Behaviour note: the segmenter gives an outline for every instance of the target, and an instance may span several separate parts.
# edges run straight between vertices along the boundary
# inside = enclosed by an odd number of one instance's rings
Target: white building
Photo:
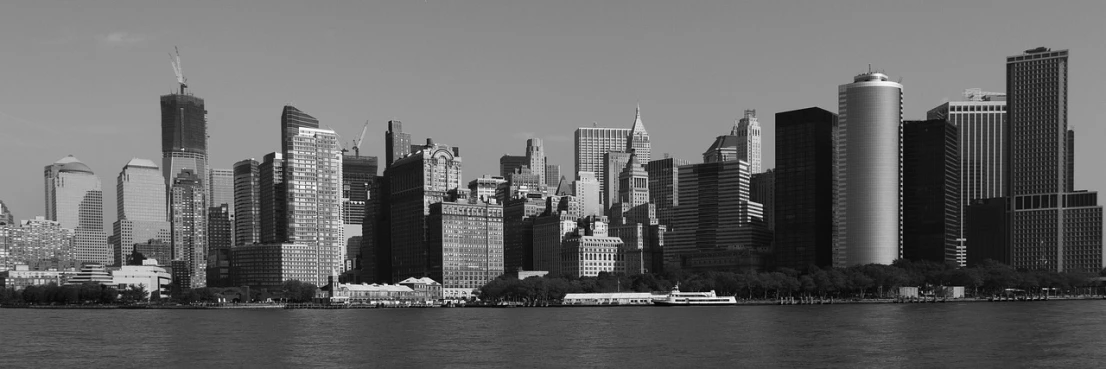
[[[153,291],[158,291],[162,297],[168,297],[170,293],[171,275],[163,268],[153,265],[144,265],[140,266],[126,265],[112,272],[112,283],[120,291],[127,288],[131,285],[142,286],[147,292],[147,298],[151,297]],[[146,260],[144,264],[149,264],[150,260]]]
[[[757,120],[755,110],[744,110],[744,116],[736,125],[731,133],[732,137],[737,135],[738,139],[736,143],[737,147],[738,160],[746,160],[749,164],[751,174],[762,173],[761,156],[762,152],[761,139],[761,129]]]
[[[327,284],[327,277],[339,275],[342,271],[346,252],[346,243],[342,218],[342,168],[343,156],[337,134],[331,130],[300,127],[294,136],[289,137],[288,150],[284,161],[287,197],[287,229],[289,242],[313,246],[316,261],[317,277],[306,281],[321,286]]]

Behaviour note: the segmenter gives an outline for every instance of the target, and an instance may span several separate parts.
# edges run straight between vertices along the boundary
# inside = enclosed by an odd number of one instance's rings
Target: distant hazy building
[[[1024,54],[1007,57],[1006,70],[1008,95],[1009,149],[1008,191],[1011,227],[1012,264],[1016,268],[1093,273],[1106,266],[1106,253],[1103,248],[1102,206],[1098,205],[1096,192],[1074,191],[1074,133],[1068,123],[1069,50],[1053,51],[1044,47],[1028,50]]]
[[[207,287],[231,287],[230,274],[230,253],[233,246],[233,235],[232,231],[229,206],[225,203],[217,207],[210,207],[207,214],[208,240],[206,279]]]
[[[73,248],[73,241],[74,233],[72,229],[63,228],[59,222],[48,220],[44,217],[39,216],[34,219],[22,221],[18,224],[11,224],[0,226],[0,270],[12,270],[18,265],[28,265],[35,266],[44,264],[57,265],[62,268],[78,266],[80,262],[76,260]]]
[[[118,219],[113,225],[113,234],[111,238],[114,266],[125,265],[135,243],[146,242],[152,239],[170,241],[170,224],[166,217],[166,206],[167,202],[166,189],[160,169],[156,164],[149,160],[135,158],[125,165],[117,178],[117,211]]]
[[[149,240],[146,242],[133,244],[134,251],[140,253],[147,260],[156,260],[158,266],[170,266],[173,259],[172,256],[173,251],[171,242],[163,241],[154,239],[156,240]],[[128,264],[134,264],[134,262],[128,255]]]
[[[167,187],[172,185],[178,173],[185,169],[190,169],[195,173],[199,173],[201,182],[206,181],[207,165],[207,135],[206,112],[204,100],[191,94],[187,94],[182,85],[181,92],[160,96],[161,113],[162,167],[164,182]]]
[[[526,156],[514,155],[506,155],[506,154],[500,157],[500,176],[505,177],[519,169],[527,166],[528,162]]]
[[[221,169],[209,168],[208,175],[208,181],[204,184],[208,185],[209,207],[214,207],[223,204],[227,204],[233,218],[234,192],[234,172],[230,169]]]
[[[527,140],[526,155],[527,166],[529,167],[531,172],[537,175],[539,179],[539,183],[544,185],[547,181],[546,176],[546,159],[543,142],[538,138],[531,138]]]
[[[361,156],[359,148],[355,147],[352,153],[346,152],[343,158],[342,165],[342,221],[344,225],[343,233],[346,246],[345,258],[352,264],[356,263],[361,252],[361,247],[364,243],[364,231],[371,190],[378,173],[378,159],[374,156]],[[362,269],[359,265],[352,269]],[[370,221],[369,228],[373,227]]]
[[[774,256],[776,266],[800,270],[809,266],[827,267],[832,265],[834,222],[834,143],[838,121],[837,115],[820,108],[814,107],[779,113],[775,117],[776,134],[775,203],[774,207],[775,215]]]
[[[775,210],[774,212],[776,174],[774,170],[770,169],[764,172],[756,173],[751,176],[750,187],[750,200],[762,204],[763,208],[763,218],[769,230],[774,230],[775,220]]]
[[[46,196],[46,218],[60,223],[62,228],[74,229],[73,250],[77,261],[111,264],[113,259],[106,235],[103,230],[103,196],[100,180],[89,167],[72,156],[68,156],[44,168]]]
[[[389,207],[392,279],[396,281],[411,277],[421,277],[429,275],[427,233],[427,220],[430,204],[442,202],[449,191],[458,189],[461,185],[462,169],[462,160],[458,148],[434,143],[432,139],[427,139],[427,144],[420,149],[393,163],[385,172],[388,187]]]
[[[736,147],[737,155],[737,159],[747,161],[750,166],[750,173],[755,174],[762,173],[761,156],[762,152],[761,143],[761,129],[756,117],[756,110],[744,110],[744,117],[740,119],[734,130],[731,134],[737,137]]]
[[[641,119],[641,112],[640,105],[638,105],[634,122],[627,137],[627,144],[625,152],[636,155],[642,163],[648,163],[651,159],[651,141],[648,133],[645,128]]]
[[[411,134],[403,132],[401,121],[388,121],[388,129],[385,135],[386,147],[385,145],[386,155],[386,160],[385,167],[389,167],[396,161],[410,154],[411,150]]]
[[[328,277],[336,276],[342,272],[346,251],[346,240],[343,234],[342,213],[342,179],[343,157],[337,134],[330,130],[300,127],[294,135],[289,131],[288,150],[285,155],[284,183],[286,187],[287,234],[289,242],[315,247],[318,271],[316,277],[305,281],[321,286],[325,285]]]
[[[903,258],[910,260],[925,260],[937,262],[958,262],[958,239],[960,235],[960,162],[958,148],[958,132],[956,126],[943,120],[907,121],[903,125]]]
[[[946,102],[927,112],[927,119],[939,119],[947,121],[958,128],[958,150],[960,157],[960,176],[961,190],[959,196],[961,221],[958,238],[966,238],[970,224],[967,209],[972,200],[1002,197],[1006,196],[1007,178],[1009,167],[1007,155],[1009,141],[1008,136],[1009,130],[1006,118],[1007,106],[1005,93],[985,92],[980,89],[969,89],[964,92],[967,101]],[[958,244],[962,249],[971,246],[972,239],[968,238]]]
[[[9,208],[0,200],[0,225],[8,225],[15,224],[15,219]]]
[[[562,177],[559,165],[550,164],[546,164],[545,169],[545,183],[547,187],[552,188],[556,188],[559,184]]]
[[[253,158],[236,162],[233,168],[234,174],[234,246],[247,245],[260,242],[260,192],[261,192],[259,163]]]
[[[259,167],[259,228],[260,242],[270,244],[287,242],[287,226],[286,209],[287,205],[285,180],[284,175],[285,167],[283,153],[271,153],[264,156],[263,160]]]
[[[623,152],[627,149],[627,138],[632,132],[632,128],[616,128],[580,127],[575,131],[574,138],[574,173],[587,172],[595,173],[598,181],[600,194],[606,194],[606,174],[603,170],[605,163],[604,154],[612,151]]]
[[[604,215],[607,215],[612,205],[618,201],[619,189],[619,175],[624,170],[631,158],[631,154],[619,151],[613,151],[603,154],[603,164],[601,177],[605,183],[600,185],[600,189],[603,200],[603,205]]]
[[[678,178],[679,166],[690,164],[689,161],[666,157],[648,162],[645,167],[648,174],[650,200],[656,207],[656,216],[660,224],[671,225],[673,219],[675,207],[679,205],[678,198],[679,187]]]
[[[574,185],[574,198],[580,211],[579,217],[594,216],[603,216],[603,202],[600,196],[600,184],[594,172],[578,172]]]
[[[312,128],[316,129],[320,128],[319,120],[291,105],[285,105],[282,110],[281,119],[281,152],[286,153],[292,148],[291,143],[291,138],[299,134],[300,132],[299,128]]]
[[[837,228],[834,255],[834,266],[841,267],[871,263],[888,264],[901,257],[902,233],[901,139],[902,133],[902,85],[891,81],[883,73],[865,73],[854,77],[854,83],[839,85],[839,117],[836,158],[837,166],[836,224]]]
[[[170,192],[170,198],[171,242],[173,250],[172,259],[178,265],[173,271],[174,276],[184,276],[184,278],[174,277],[175,284],[184,289],[206,287],[207,245],[207,237],[206,192],[200,176],[195,173],[190,169],[183,169],[174,180]]]
[[[475,290],[504,273],[504,258],[503,247],[504,237],[503,206],[488,204],[470,204],[466,202],[447,202],[430,204],[427,220],[427,233],[426,248],[428,276],[432,279],[441,281],[446,298],[465,298],[472,297]]]
[[[554,206],[552,211],[535,218],[533,233],[533,270],[542,270],[560,274],[562,260],[561,255],[564,240],[576,229],[577,215],[565,210],[559,210]]]
[[[508,272],[515,272],[519,270],[534,270],[533,260],[534,246],[533,239],[534,219],[546,210],[547,203],[546,198],[539,194],[508,200],[502,207],[504,232],[503,237],[504,269]]]
[[[496,194],[499,187],[507,182],[504,177],[484,175],[484,176],[473,180],[468,183],[469,193],[469,198],[470,202],[482,202],[497,201],[498,198]]]

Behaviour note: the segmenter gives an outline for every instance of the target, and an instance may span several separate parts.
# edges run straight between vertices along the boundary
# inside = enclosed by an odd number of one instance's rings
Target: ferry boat
[[[659,300],[654,300],[653,303],[658,306],[708,306],[731,305],[736,305],[736,301],[735,297],[731,296],[720,297],[712,290],[708,292],[680,292],[678,283],[665,299]]]

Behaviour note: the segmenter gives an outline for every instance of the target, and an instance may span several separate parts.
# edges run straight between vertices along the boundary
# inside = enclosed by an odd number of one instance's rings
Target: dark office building
[[[527,195],[526,197],[507,200],[503,208],[504,239],[503,243],[504,251],[504,266],[506,272],[514,272],[520,270],[534,270],[533,259],[534,242],[533,238],[534,226],[534,219],[545,211],[547,203],[544,197],[540,193]]]
[[[233,167],[234,199],[234,245],[248,245],[260,242],[260,174],[259,163],[251,158],[235,163]]]
[[[1010,223],[1011,263],[1015,268],[1081,272],[1097,272],[1103,268],[1102,207],[1098,205],[1096,192],[1073,192],[1074,133],[1068,124],[1069,50],[1055,51],[1042,47],[1006,58],[1006,71],[1009,135],[1009,169]]]
[[[284,168],[283,157],[281,153],[270,153],[265,156],[259,167],[259,218],[260,242],[268,244],[285,242],[287,238],[286,201],[286,195],[284,181]]]
[[[401,121],[388,121],[388,129],[385,134],[385,140],[386,160],[385,167],[389,167],[397,160],[407,155],[415,149],[411,144],[411,134],[403,132]]]
[[[283,109],[281,117],[281,152],[286,155],[290,147],[290,138],[298,134],[298,128],[319,128],[319,121],[312,116],[290,105],[286,105]]]
[[[502,155],[500,159],[500,176],[505,178],[519,169],[528,167],[529,163],[527,156]]]
[[[1009,227],[1007,197],[996,198],[972,200],[966,208],[965,215],[967,222],[971,225],[966,232],[966,238],[972,241],[966,252],[968,267],[976,267],[986,260],[991,260],[1010,265],[1011,255],[1009,240]]]
[[[666,154],[666,158],[649,161],[645,166],[648,177],[650,200],[655,206],[657,219],[660,224],[671,226],[675,212],[675,208],[679,205],[678,196],[679,191],[678,178],[679,166],[691,164],[689,161],[672,158]]]
[[[344,224],[362,224],[365,217],[366,203],[369,197],[370,186],[377,176],[378,164],[377,156],[344,155],[342,165],[343,194],[342,213]]]
[[[910,260],[925,260],[937,262],[956,262],[960,219],[960,165],[957,127],[941,119],[922,121],[904,121],[903,141],[903,258]]]
[[[409,277],[423,277],[429,274],[427,239],[427,218],[430,204],[442,202],[448,192],[461,188],[462,160],[459,153],[459,148],[441,144],[435,144],[432,139],[427,139],[426,145],[416,152],[396,161],[384,171],[388,185],[388,212],[390,231],[392,281],[396,282]]]
[[[207,283],[207,287],[230,287],[230,251],[233,242],[230,212],[227,203],[217,207],[209,207],[208,212],[208,238]]]
[[[191,169],[196,173],[207,174],[207,158],[206,154],[207,144],[206,112],[203,99],[189,94],[185,94],[182,86],[182,94],[161,95],[161,133],[163,158],[162,169],[167,186],[172,183],[173,179],[182,169]]]
[[[834,221],[833,205],[834,183],[834,138],[838,120],[838,115],[820,108],[813,107],[776,114],[776,156],[774,209],[775,217],[774,264],[779,267],[801,269],[812,265],[823,267],[832,265]]]

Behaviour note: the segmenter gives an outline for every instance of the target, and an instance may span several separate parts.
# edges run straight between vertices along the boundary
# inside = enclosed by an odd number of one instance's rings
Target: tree
[[[301,302],[310,302],[314,300],[318,287],[311,283],[307,283],[293,279],[284,282],[282,286],[284,298],[298,303]]]

